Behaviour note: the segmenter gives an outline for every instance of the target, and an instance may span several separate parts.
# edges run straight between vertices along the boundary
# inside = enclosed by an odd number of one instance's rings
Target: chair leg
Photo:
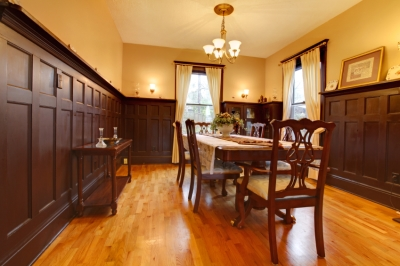
[[[193,191],[194,183],[194,174],[193,167],[191,167],[191,178],[190,185],[189,189],[188,200],[191,200]]]
[[[323,229],[322,202],[320,202],[316,204],[314,211],[314,223],[315,235],[316,247],[318,256],[323,257],[325,257],[324,241],[323,236]]]
[[[181,175],[180,180],[179,187],[182,187],[184,179],[185,173],[185,169],[186,169],[184,161],[181,166]]]
[[[221,192],[222,196],[227,196],[228,193],[227,192],[225,187],[226,185],[226,179],[223,179],[222,182],[222,191]]]
[[[275,212],[272,208],[268,208],[268,232],[269,236],[270,252],[272,263],[277,264],[278,264],[278,259],[277,248],[276,237],[275,218]]]
[[[197,213],[198,211],[199,204],[201,195],[201,181],[202,181],[200,177],[198,176],[197,175],[197,180],[196,195],[195,202],[193,210],[194,213]]]
[[[181,170],[181,163],[179,160],[178,166],[178,170],[176,182],[179,182],[180,178],[182,168]]]

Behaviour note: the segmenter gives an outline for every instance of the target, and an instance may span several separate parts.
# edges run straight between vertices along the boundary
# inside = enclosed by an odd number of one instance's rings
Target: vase
[[[230,125],[223,125],[218,127],[218,130],[222,133],[222,137],[230,137],[230,133],[232,132],[233,128],[234,125],[232,124],[228,124]]]

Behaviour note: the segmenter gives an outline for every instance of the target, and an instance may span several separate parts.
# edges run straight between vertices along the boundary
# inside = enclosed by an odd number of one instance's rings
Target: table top
[[[97,147],[96,146],[97,143],[93,143],[87,144],[81,146],[75,147],[72,150],[78,153],[89,154],[109,154],[118,153],[127,147],[132,144],[132,139],[122,139],[119,143],[112,145],[107,146],[103,148]]]
[[[238,143],[217,138],[212,135],[201,135],[197,134],[196,137],[198,145],[200,160],[203,166],[210,171],[211,175],[214,165],[214,160],[217,158],[226,161],[236,162],[241,161],[266,161],[271,160],[272,150],[272,146],[257,145],[256,143],[250,145]],[[285,159],[287,151],[292,145],[292,142],[284,141],[279,141],[283,148],[283,149],[278,152],[279,159]],[[258,138],[254,137],[237,135],[233,135],[230,137],[241,139],[246,139],[258,141],[272,142],[271,139]],[[184,145],[185,149],[188,149],[187,140],[186,135],[183,135]],[[318,157],[318,150],[322,150],[317,146],[314,147]]]

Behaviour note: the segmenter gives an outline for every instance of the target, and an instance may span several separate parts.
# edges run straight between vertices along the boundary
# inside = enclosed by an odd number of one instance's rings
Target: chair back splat
[[[266,124],[262,123],[252,123],[251,126],[251,131],[250,135],[254,137],[262,138],[264,137],[264,133],[266,126]]]
[[[273,128],[273,143],[270,169],[262,169],[246,164],[241,165],[245,168],[245,176],[237,180],[237,192],[236,199],[240,215],[232,223],[242,229],[244,220],[254,206],[268,208],[268,227],[271,259],[273,263],[278,264],[275,224],[275,215],[283,218],[286,223],[292,223],[296,220],[291,214],[291,208],[314,207],[314,229],[318,256],[325,257],[322,220],[324,188],[328,169],[328,164],[332,133],[335,127],[335,123],[319,121],[312,121],[308,119],[300,120],[289,120],[281,121],[273,120],[271,124]],[[293,143],[288,147],[282,147],[280,143],[280,133],[284,129],[291,134]],[[316,183],[306,179],[309,168],[318,168],[318,179]],[[290,174],[282,174],[278,168],[279,159],[290,165]],[[323,146],[312,145],[312,138],[320,138],[318,133],[323,131],[324,137]],[[262,174],[249,176],[253,169]],[[248,202],[245,208],[244,199],[245,194],[249,196]],[[282,210],[286,210],[285,214]]]

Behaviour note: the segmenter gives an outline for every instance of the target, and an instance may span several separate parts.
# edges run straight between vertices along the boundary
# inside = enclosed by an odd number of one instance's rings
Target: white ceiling
[[[272,54],[361,1],[362,0],[106,0],[109,9],[123,42],[128,43],[177,48],[202,50],[203,45],[212,44],[212,39],[220,37],[220,32],[222,17],[215,14],[213,10],[216,5],[222,3],[230,3],[234,8],[234,12],[225,18],[225,28],[227,32],[227,42],[235,39],[241,41],[241,55],[265,58]]]

